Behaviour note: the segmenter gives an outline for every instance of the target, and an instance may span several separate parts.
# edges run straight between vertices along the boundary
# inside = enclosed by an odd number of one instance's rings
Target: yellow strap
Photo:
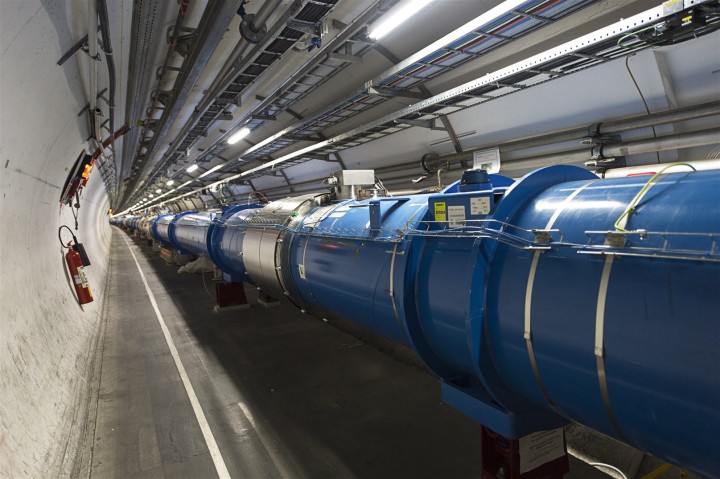
[[[673,468],[673,466],[669,464],[664,464],[647,474],[641,477],[641,479],[655,479],[665,474]]]
[[[694,171],[696,171],[694,167],[687,163],[673,163],[666,166],[652,176],[632,200],[626,209],[614,224],[616,231],[626,232],[625,227],[630,217],[633,213],[638,204],[648,191],[653,186],[658,182],[658,177],[663,174],[667,170],[676,166],[686,166],[690,168]]]

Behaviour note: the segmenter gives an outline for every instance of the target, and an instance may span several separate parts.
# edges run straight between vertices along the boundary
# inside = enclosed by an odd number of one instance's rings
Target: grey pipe
[[[506,152],[546,145],[550,134],[552,142],[569,141],[592,135],[601,136],[620,133],[632,130],[651,127],[680,121],[684,121],[716,115],[720,115],[720,102],[712,102],[704,104],[647,114],[614,121],[597,123],[584,128],[577,128],[546,134],[533,136],[504,143],[500,150]]]
[[[588,135],[589,131],[596,126],[600,129],[600,134],[619,133],[635,129],[707,117],[720,114],[720,102],[710,102],[704,104],[655,113],[648,115],[637,116],[603,123],[599,123],[583,128],[576,128],[545,133],[503,143],[496,145],[488,145],[464,152],[445,155],[440,158],[444,162],[453,163],[463,161],[472,160],[474,151],[495,146],[499,146],[501,152],[507,152],[578,139]],[[377,169],[376,172],[387,172],[402,171],[408,167],[417,165],[420,161],[412,161]],[[559,155],[563,153],[554,153],[551,155]],[[590,158],[586,155],[585,160]]]
[[[146,153],[148,160],[141,171],[141,176],[150,171],[158,161],[152,160],[154,152],[160,140],[164,141],[164,137],[175,121],[198,78],[204,69],[227,27],[233,18],[237,7],[237,0],[217,0],[208,4],[198,27],[197,45],[190,53],[183,63],[183,67],[176,80],[175,94],[160,120],[160,125],[154,135]],[[125,192],[122,204],[124,205],[137,192],[139,183],[137,179],[130,189]]]
[[[208,91],[200,103],[197,109],[199,111],[204,111],[214,99],[218,96],[221,85],[224,85],[227,77],[230,72],[235,69],[237,61],[245,48],[249,45],[248,41],[241,37],[228,59],[223,66],[208,89]],[[282,0],[268,0],[260,8],[249,25],[253,32],[259,32],[274,10],[281,4]]]
[[[601,131],[605,133],[643,128],[653,125],[699,118],[720,114],[720,102],[712,102],[696,106],[623,119],[605,123]],[[618,155],[613,148],[629,148],[634,151],[625,154],[633,154],[662,151],[662,149],[652,149],[657,145],[662,145],[664,149],[686,148],[720,142],[717,129],[698,132],[675,135],[654,139],[642,140],[620,145],[608,145],[603,148],[603,155],[609,158],[613,154]],[[569,151],[509,162],[503,164],[503,171],[538,168],[547,164],[542,161],[556,164],[585,162],[591,158],[592,152],[588,147],[581,150]],[[448,171],[463,169],[459,161],[472,159],[472,151],[447,155],[440,157],[449,164]],[[412,168],[418,167],[418,160],[375,169],[377,175],[403,171]],[[386,177],[382,181],[391,183],[409,179],[418,173]],[[537,138],[544,137],[544,144],[556,141],[552,132],[537,136]],[[569,139],[577,139],[578,132],[585,134],[588,130],[583,127],[565,131],[576,135]],[[295,187],[301,187],[320,181],[320,178],[291,184]],[[267,188],[266,192],[287,189],[287,185]],[[687,136],[691,141],[687,146],[670,146],[685,141]],[[504,152],[504,146],[515,142],[509,142],[499,146]],[[527,141],[527,139],[516,141]]]
[[[91,138],[101,141],[99,127],[99,118],[97,114],[97,94],[98,90],[97,83],[97,71],[96,67],[97,47],[97,19],[96,0],[89,0],[88,5],[88,44],[90,85],[89,109],[91,121]]]
[[[110,26],[106,0],[97,0],[97,11],[99,16],[103,41],[103,47],[105,54],[108,71],[109,83],[108,102],[110,135],[111,143],[111,150],[113,157],[113,163],[115,160],[115,115],[116,73],[115,68],[110,31]],[[100,142],[102,140],[100,132],[98,132]]]
[[[595,153],[600,153],[602,157],[606,158],[687,148],[715,144],[720,144],[720,127],[698,131],[641,140],[618,144],[610,144],[596,149]],[[501,171],[532,169],[552,164],[563,164],[583,162],[589,160],[593,153],[589,148],[578,151],[569,151],[538,156],[522,160],[518,160],[502,164]]]

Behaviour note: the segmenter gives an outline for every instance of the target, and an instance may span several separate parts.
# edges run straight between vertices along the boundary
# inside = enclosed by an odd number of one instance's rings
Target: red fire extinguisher
[[[89,284],[84,268],[90,264],[82,244],[77,242],[77,238],[73,235],[74,246],[70,241],[65,245],[60,238],[62,246],[69,249],[65,256],[68,267],[76,292],[79,304],[86,304],[93,301],[92,293],[90,289]],[[67,226],[60,226],[59,235],[63,227],[71,231]]]

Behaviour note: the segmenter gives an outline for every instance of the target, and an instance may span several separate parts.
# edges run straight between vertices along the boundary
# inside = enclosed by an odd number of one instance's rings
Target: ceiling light
[[[197,178],[203,178],[203,177],[212,173],[220,169],[225,165],[223,163],[212,168],[201,175]]]
[[[156,193],[158,193],[158,194],[162,192],[162,191],[159,187],[157,190],[156,188]]]
[[[243,138],[247,136],[250,132],[250,131],[247,127],[243,127],[231,136],[228,138],[227,143],[230,144],[234,144],[236,143]]]
[[[391,31],[406,21],[431,2],[433,0],[406,0],[405,2],[390,10],[370,32],[368,36],[373,39],[377,40]]]
[[[174,184],[174,180],[170,179],[172,180],[168,180],[166,183],[167,186],[172,186]]]
[[[192,164],[185,170],[189,173],[193,172],[198,169],[198,165],[196,164]]]
[[[151,198],[154,197],[154,194],[150,193],[148,196]]]

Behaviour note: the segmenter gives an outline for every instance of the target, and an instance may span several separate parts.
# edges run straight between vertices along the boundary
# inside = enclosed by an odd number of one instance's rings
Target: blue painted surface
[[[676,463],[690,465],[701,473],[718,474],[718,455],[708,455],[706,451],[720,451],[720,377],[715,369],[720,362],[720,295],[716,294],[720,278],[720,264],[701,261],[623,256],[615,259],[610,273],[605,312],[604,347],[610,401],[623,433],[630,443]],[[600,394],[594,345],[599,283],[606,256],[578,254],[578,249],[562,248],[543,254],[538,263],[531,310],[534,341],[539,370],[550,397],[567,415],[608,435],[619,437],[609,419]],[[508,386],[536,404],[547,404],[529,365],[523,330],[526,285],[533,254],[500,245],[496,250],[489,280],[487,331],[495,365]],[[640,201],[626,228],[651,231],[697,233],[720,232],[720,174],[716,172],[666,174]],[[603,244],[601,235],[586,235],[586,231],[614,230],[613,225],[649,178],[637,177],[598,181],[580,192],[571,203],[566,204],[555,222],[564,242]],[[528,205],[508,218],[509,222],[525,228],[542,228],[567,196],[588,181],[564,182],[537,192]],[[710,252],[713,244],[709,236],[696,236],[628,235],[627,247],[662,248],[667,239],[669,248]]]
[[[182,254],[200,256],[206,256],[206,239],[209,228],[217,213],[213,212],[197,212],[191,211],[176,215],[169,227],[169,237],[173,245]]]
[[[173,217],[168,226],[167,234],[170,245],[176,249],[182,254],[188,254],[188,252],[183,249],[183,245],[178,241],[178,237],[176,235],[177,223],[183,218],[187,217],[191,215],[197,214],[197,211],[186,211],[177,214]]]
[[[247,220],[253,216],[254,212],[263,205],[257,204],[230,206],[211,225],[206,236],[205,249],[210,260],[227,275],[227,280],[234,282],[250,282],[250,278],[246,273],[242,255],[242,242]]]
[[[162,243],[168,245],[172,245],[169,236],[169,226],[175,215],[173,214],[162,214],[157,217],[153,223],[152,227],[152,231],[154,238]]]
[[[288,248],[290,279],[300,297],[300,302],[309,305],[310,309],[320,310],[331,316],[339,316],[349,319],[403,344],[407,344],[407,338],[401,319],[395,316],[390,290],[390,270],[393,259],[393,250],[400,242],[397,231],[405,228],[409,220],[423,218],[427,205],[427,195],[412,197],[388,198],[378,203],[380,228],[375,230],[369,229],[371,200],[361,201],[347,201],[328,208],[323,218],[310,229],[306,223],[302,224]],[[406,258],[403,254],[394,254],[395,270],[403,269]]]
[[[614,230],[614,224],[650,177],[603,180],[578,167],[556,166],[538,170],[511,185],[507,178],[490,174],[493,190],[459,192],[457,183],[442,194],[343,202],[314,209],[282,241],[277,265],[291,301],[314,314],[344,317],[414,349],[420,358],[442,378],[443,400],[507,437],[518,437],[534,431],[556,427],[573,420],[709,477],[720,475],[720,455],[707,452],[720,450],[720,347],[720,253],[720,172],[674,173],[662,176],[638,203],[625,229],[650,231],[648,235],[628,234],[624,247],[605,246],[604,232]],[[597,315],[604,319],[602,354],[604,358],[609,399],[620,430],[613,425],[601,394],[595,345]],[[219,259],[240,272],[242,217],[236,231],[226,227]],[[532,369],[525,334],[526,310],[530,313],[532,342],[540,376],[549,397],[544,394]],[[604,313],[598,305],[601,277],[608,257],[612,257]],[[447,214],[449,207],[463,207],[464,220],[452,219]],[[489,214],[471,214],[481,200],[490,206]],[[532,231],[546,230],[552,220],[549,243]],[[532,289],[527,286],[535,256],[537,263]],[[436,215],[443,203],[446,217]]]

